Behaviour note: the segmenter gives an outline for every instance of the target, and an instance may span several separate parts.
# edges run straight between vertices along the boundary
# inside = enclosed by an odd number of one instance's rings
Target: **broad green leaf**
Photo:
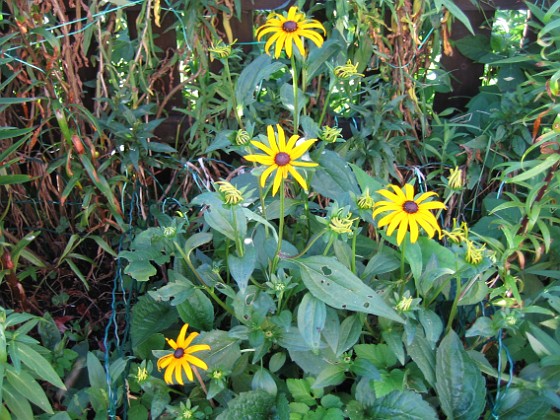
[[[240,291],[244,293],[247,287],[250,278],[255,268],[257,260],[257,254],[254,245],[246,245],[244,254],[241,258],[232,254],[229,254],[227,260],[228,264],[228,268]]]
[[[443,331],[443,323],[440,317],[434,311],[427,309],[425,310],[421,310],[418,314],[418,318],[424,329],[426,339],[435,346],[435,344],[439,339]]]
[[[402,331],[391,329],[382,331],[382,337],[385,342],[391,351],[397,358],[401,365],[405,365],[405,353],[403,345],[402,336]]]
[[[533,391],[510,387],[505,392],[499,400],[497,416],[505,419],[528,420],[546,418],[545,415],[549,412],[551,407],[544,397]]]
[[[395,391],[383,397],[376,400],[371,410],[372,418],[380,419],[403,420],[437,420],[438,416],[434,408],[429,403],[422,399],[420,394],[410,391]]]
[[[366,285],[347,268],[332,258],[321,256],[312,256],[310,257],[292,260],[299,266],[304,284],[314,296],[333,308],[343,309],[371,314],[404,323],[401,317],[372,289]]]
[[[341,356],[345,352],[349,350],[359,339],[361,335],[362,331],[362,327],[363,323],[359,315],[351,315],[344,319],[340,326],[339,339],[338,344],[336,350],[336,355]]]
[[[465,337],[474,337],[478,336],[487,337],[491,337],[495,336],[498,332],[493,323],[491,318],[482,316],[476,319],[475,323],[465,332]]]
[[[34,417],[31,405],[26,397],[22,395],[14,388],[9,384],[5,383],[3,389],[3,399],[14,419],[21,420],[33,420]]]
[[[87,369],[89,381],[91,387],[96,388],[103,389],[107,387],[107,379],[105,370],[103,366],[99,360],[92,352],[87,352]]]
[[[543,357],[549,355],[555,355],[560,354],[560,344],[554,339],[549,335],[532,323],[529,323],[529,330],[526,334],[532,349],[539,357]]]
[[[177,310],[167,303],[157,302],[147,294],[139,298],[132,311],[131,334],[132,348],[140,345],[152,335],[155,333],[160,332],[168,328],[177,321]]]
[[[311,186],[313,190],[331,199],[336,200],[340,203],[344,203],[350,191],[358,195],[360,194],[354,174],[350,168],[349,164],[336,153],[328,150],[324,150],[318,159],[319,166],[316,171],[311,182]]]
[[[393,366],[397,363],[397,359],[395,355],[391,350],[388,345],[384,344],[358,344],[354,346],[354,350],[357,357],[361,357],[370,361],[379,369],[386,369]]]
[[[191,325],[196,329],[205,330],[209,330],[212,328],[214,319],[214,309],[211,301],[203,291],[199,289],[193,289],[186,299],[186,300],[176,306],[182,321]]]
[[[284,352],[278,352],[273,354],[270,358],[269,363],[269,368],[270,372],[276,372],[283,367],[286,361],[286,353]]]
[[[382,250],[375,254],[368,262],[362,274],[362,278],[366,279],[372,276],[388,273],[397,269],[400,267],[400,262],[398,258],[392,253],[387,250]]]
[[[329,365],[320,372],[312,386],[313,389],[322,389],[329,386],[335,386],[340,384],[344,381],[345,377],[345,372],[346,368],[344,364],[336,364],[332,365]]]
[[[37,375],[40,379],[44,380],[61,389],[65,390],[66,388],[58,375],[49,362],[40,354],[30,346],[18,340],[17,345],[17,353],[22,362]]]
[[[422,257],[422,250],[419,243],[411,243],[408,236],[407,236],[404,243],[403,248],[405,259],[408,263],[410,267],[414,279],[419,279],[422,273],[423,266]]]
[[[299,306],[297,316],[297,322],[298,328],[305,342],[314,350],[319,350],[321,338],[321,333],[325,326],[326,316],[326,306],[324,302],[316,298],[311,293],[306,293],[303,298]]]
[[[6,378],[8,383],[16,389],[22,394],[31,402],[47,413],[53,414],[53,409],[43,389],[31,375],[27,371],[23,370],[16,372],[12,366],[7,365],[6,374],[7,372]]]
[[[436,382],[436,375],[435,371],[436,367],[436,354],[434,349],[430,345],[427,339],[421,334],[416,334],[413,341],[409,344],[406,344],[407,353],[421,370],[427,382],[433,387]]]
[[[286,66],[278,60],[273,61],[271,57],[263,54],[259,56],[252,62],[244,67],[238,78],[235,91],[235,94],[238,104],[247,106],[256,101],[254,93],[259,84],[264,80],[269,79],[271,75]]]
[[[486,392],[485,381],[477,365],[466,352],[458,336],[454,331],[450,331],[442,340],[436,354],[436,389],[443,411],[450,419],[471,420],[477,420],[485,408],[486,402]]]
[[[211,351],[200,352],[196,355],[200,357],[212,368],[218,368],[227,371],[231,371],[241,357],[241,353],[238,339],[230,337],[227,331],[215,330],[207,332],[202,332],[197,338],[197,343],[203,344],[207,344],[211,347]]]
[[[456,3],[455,1],[451,0],[435,0],[435,4],[439,11],[443,5],[449,12],[452,16],[456,18],[468,29],[470,33],[474,35],[474,31],[467,16],[465,14]]]
[[[373,382],[374,390],[377,398],[381,398],[394,391],[402,391],[404,384],[404,377],[405,373],[404,370],[395,369],[389,372],[382,371],[380,380]]]
[[[265,369],[261,367],[253,376],[251,383],[251,388],[254,390],[259,389],[263,390],[272,395],[277,395],[277,386],[271,374]]]
[[[313,382],[313,378],[301,379],[290,379],[292,378],[286,380],[286,384],[290,392],[292,397],[296,402],[300,402],[308,406],[312,406],[316,403],[315,399],[311,394],[311,383]]]

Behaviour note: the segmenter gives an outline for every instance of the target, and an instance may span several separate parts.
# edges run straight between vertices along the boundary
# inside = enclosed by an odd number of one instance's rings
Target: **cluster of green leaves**
[[[466,15],[451,1],[419,2],[327,1],[312,7],[311,13],[327,15],[328,36],[322,48],[310,47],[294,90],[293,61],[272,59],[257,48],[247,55],[239,49],[209,65],[208,46],[220,37],[209,16],[232,13],[224,4],[210,0],[157,2],[164,10],[149,9],[150,1],[139,4],[135,40],[120,13],[131,4],[109,1],[116,17],[98,23],[110,33],[87,25],[80,40],[85,51],[93,38],[100,47],[96,105],[92,111],[73,101],[66,83],[74,77],[59,57],[66,34],[40,26],[58,19],[51,11],[29,32],[32,45],[24,45],[39,58],[25,67],[11,55],[1,58],[0,108],[9,124],[0,130],[0,140],[10,143],[0,153],[0,197],[6,197],[0,220],[11,229],[21,226],[18,197],[25,196],[79,204],[79,208],[52,222],[56,232],[0,236],[3,263],[0,278],[44,280],[69,268],[84,290],[93,285],[84,270],[103,261],[92,254],[116,257],[123,268],[123,293],[138,293],[132,311],[129,352],[102,353],[79,341],[86,337],[59,333],[54,320],[6,311],[2,325],[2,416],[26,419],[40,411],[59,419],[78,418],[88,409],[99,419],[118,409],[132,418],[276,418],[283,419],[446,418],[546,418],[559,409],[560,293],[558,194],[559,54],[560,1],[545,10],[529,4],[536,41],[518,49],[524,15],[505,16],[513,29],[496,29],[490,39],[472,35],[453,45],[465,55],[488,66],[484,85],[463,115],[433,114],[430,104],[436,91],[448,89],[449,76],[437,64],[441,19],[445,10],[470,28]],[[361,195],[372,194],[394,180],[416,183],[416,190],[437,190],[449,208],[437,217],[449,231],[455,218],[470,225],[468,242],[424,238],[401,246],[376,227],[371,211],[358,205]],[[323,125],[344,127],[344,142],[319,142],[310,156],[320,167],[307,171],[311,194],[290,183],[284,205],[259,185],[257,168],[241,167],[250,147],[240,137],[263,139],[266,125],[278,123],[309,138],[321,138]],[[202,332],[197,341],[211,345],[211,351],[200,353],[210,369],[201,373],[206,389],[195,382],[182,388],[166,386],[154,365],[167,337],[174,337],[182,322]],[[173,146],[155,139],[166,99],[155,92],[158,79],[178,61],[184,61],[185,132],[178,130]],[[200,195],[173,180],[183,178],[192,158],[227,155],[235,170],[224,174],[242,193],[243,202],[229,205],[211,182],[199,183]],[[154,38],[154,14],[173,14],[178,22],[178,52],[162,63]],[[341,234],[328,227],[336,214],[354,218],[349,232]],[[350,61],[365,76],[338,79],[333,69]],[[70,386],[58,403],[65,411],[53,414],[54,394],[47,383],[63,389],[61,376]],[[49,78],[37,70],[53,55],[62,78]],[[8,52],[19,39],[16,22],[3,22],[12,32],[0,41]],[[21,159],[25,145],[33,143],[43,172],[31,172],[36,158]],[[463,169],[463,187],[450,186],[448,167]],[[19,11],[19,25],[30,25],[33,9]],[[28,122],[17,113],[26,104],[36,104]],[[280,218],[285,218],[280,258],[276,258]],[[164,202],[176,197],[182,211],[169,210]],[[481,260],[469,263],[470,246],[475,246]],[[29,334],[38,324],[43,346]],[[218,179],[202,162],[199,174]],[[51,175],[61,188],[44,187]],[[42,208],[33,217],[41,221]]]

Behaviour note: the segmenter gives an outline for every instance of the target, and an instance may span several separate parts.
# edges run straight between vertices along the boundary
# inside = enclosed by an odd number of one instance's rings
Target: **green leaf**
[[[89,382],[91,387],[96,388],[103,389],[107,387],[107,381],[105,369],[99,360],[92,352],[87,352],[87,369]]]
[[[381,419],[402,420],[437,420],[438,418],[436,411],[429,403],[422,399],[421,395],[411,391],[395,391],[381,398],[376,399],[371,411],[372,415],[371,418]]]
[[[299,306],[297,316],[297,322],[298,328],[305,342],[309,345],[311,349],[316,350],[320,349],[321,333],[325,326],[326,314],[326,304],[309,293],[306,293],[303,298]]]
[[[526,334],[530,345],[533,350],[539,357],[543,357],[549,355],[555,355],[560,354],[560,344],[554,339],[549,335],[532,323],[529,323],[529,330]]]
[[[403,345],[402,337],[402,333],[403,332],[391,329],[382,331],[382,337],[385,342],[388,346],[391,351],[397,358],[401,365],[405,365],[405,353]]]
[[[357,357],[361,357],[370,361],[379,369],[385,369],[395,365],[397,361],[395,354],[391,350],[388,345],[384,344],[359,344],[354,346],[354,350]]]
[[[52,414],[54,413],[51,405],[43,389],[31,375],[27,371],[23,370],[16,372],[12,366],[8,365],[7,364],[6,375],[7,382],[16,389],[31,402],[47,413]]]
[[[312,256],[310,257],[293,260],[300,268],[303,282],[308,289],[314,296],[333,308],[351,310],[376,315],[399,322],[404,323],[401,317],[372,289],[366,285],[347,268],[332,258],[321,256]]]
[[[376,276],[380,274],[388,273],[397,269],[400,267],[400,262],[398,258],[392,253],[384,249],[375,254],[368,262],[362,274],[362,278],[366,279],[372,276]]]
[[[254,245],[245,245],[245,254],[241,257],[238,257],[232,254],[229,254],[227,259],[228,263],[228,268],[240,291],[244,293],[247,287],[249,279],[255,268],[257,260],[257,254]]]
[[[17,345],[17,353],[22,362],[37,375],[40,379],[44,380],[61,389],[66,390],[66,388],[58,375],[47,360],[30,346],[18,340]]]
[[[176,306],[182,321],[191,325],[197,329],[204,330],[208,330],[212,329],[214,318],[214,309],[211,301],[201,289],[193,289],[191,293],[188,296],[186,300]]]
[[[33,420],[34,418],[32,408],[27,398],[21,394],[9,384],[4,384],[3,391],[3,398],[6,405],[14,417],[14,419],[21,420]]]
[[[381,398],[394,391],[402,391],[404,384],[404,377],[405,371],[396,369],[389,372],[382,371],[380,380],[374,382],[374,388],[375,394],[377,398]]]
[[[131,335],[132,347],[135,348],[140,345],[152,335],[155,333],[160,332],[168,328],[177,321],[177,313],[174,307],[167,303],[157,302],[147,294],[139,298],[133,309],[131,327]]]
[[[533,391],[510,387],[505,392],[497,405],[499,411],[495,414],[500,418],[521,420],[544,419],[546,414],[551,409],[550,405],[543,396],[539,395]]]
[[[346,367],[342,364],[335,364],[333,365],[329,365],[320,372],[312,386],[312,388],[317,389],[321,389],[330,386],[335,386],[340,384],[344,381],[345,377],[345,371]]]
[[[406,348],[409,355],[419,368],[423,374],[427,382],[433,387],[436,382],[436,355],[434,350],[426,338],[420,334],[416,334],[413,340],[410,344],[406,344]]]
[[[308,406],[313,406],[316,402],[314,397],[311,394],[311,385],[309,381],[314,381],[310,378],[306,379],[290,379],[292,378],[286,380],[286,384],[291,394],[294,401],[302,403]]]
[[[324,150],[318,159],[319,167],[316,171],[311,182],[313,190],[324,196],[340,202],[345,202],[344,197],[348,197],[350,191],[358,195],[360,194],[354,174],[350,168],[349,164],[336,153],[332,151]]]
[[[518,175],[511,177],[512,178],[507,177],[503,180],[507,183],[518,183],[535,177],[550,168],[557,163],[560,159],[560,154],[550,154],[543,160],[536,160],[524,163],[524,166],[532,166],[531,169],[525,170]]]
[[[336,355],[341,356],[345,352],[349,350],[359,339],[361,335],[362,331],[362,327],[363,323],[360,317],[356,315],[352,315],[346,317],[341,324],[340,327],[338,344],[336,350]]]
[[[459,337],[454,331],[450,331],[442,340],[436,354],[436,390],[444,413],[451,419],[470,420],[477,420],[485,408],[486,400],[486,394],[485,381],[476,363],[472,360],[464,349]]]
[[[238,104],[247,106],[256,101],[254,94],[255,90],[264,79],[268,80],[272,74],[283,68],[285,65],[279,61],[276,60],[272,61],[272,58],[264,54],[259,56],[252,62],[244,67],[238,78],[235,91],[235,94]]]
[[[24,174],[16,174],[14,175],[0,175],[0,185],[7,185],[20,184],[31,181],[32,177],[28,175]]]
[[[260,368],[253,376],[253,378],[251,382],[251,386],[253,390],[260,389],[265,391],[272,395],[276,395],[278,390],[275,382],[271,374],[264,368]]]
[[[450,13],[454,17],[458,19],[469,31],[470,33],[474,35],[474,31],[467,16],[465,14],[453,0],[435,0],[435,4],[439,12],[442,6],[446,8]]]

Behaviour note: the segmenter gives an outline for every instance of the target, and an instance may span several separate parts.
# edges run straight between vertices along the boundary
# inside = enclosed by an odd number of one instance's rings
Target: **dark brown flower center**
[[[279,166],[284,166],[290,163],[290,159],[291,161],[290,155],[284,152],[280,152],[276,154],[274,158],[274,162]]]
[[[178,348],[174,350],[173,356],[178,359],[179,359],[183,357],[184,353],[184,349],[182,348]]]
[[[419,208],[417,203],[413,201],[409,200],[404,202],[403,206],[402,206],[404,211],[409,214],[413,214],[417,212],[418,212]]]
[[[282,28],[284,32],[288,32],[290,33],[296,31],[298,28],[297,22],[289,20],[282,24]]]

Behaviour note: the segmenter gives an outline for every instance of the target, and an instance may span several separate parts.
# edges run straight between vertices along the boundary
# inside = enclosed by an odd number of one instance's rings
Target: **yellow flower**
[[[208,369],[207,364],[197,357],[192,355],[192,353],[211,349],[209,345],[205,344],[191,345],[192,342],[199,334],[195,332],[190,333],[186,338],[186,334],[189,324],[185,324],[181,329],[176,342],[172,339],[166,339],[167,342],[175,351],[158,359],[157,364],[158,370],[165,369],[164,379],[167,384],[172,384],[176,383],[184,385],[183,376],[183,369],[189,381],[194,380],[191,364],[204,370]]]
[[[216,183],[218,186],[218,191],[223,194],[223,199],[226,204],[234,205],[240,203],[243,199],[242,192],[235,187],[235,186],[230,183],[226,181],[217,181]]]
[[[427,198],[438,195],[433,192],[427,192],[422,194],[417,198],[414,197],[414,190],[413,186],[405,183],[404,190],[394,185],[388,185],[394,192],[387,190],[382,190],[376,191],[381,195],[390,201],[380,201],[374,204],[375,209],[372,215],[374,218],[379,214],[385,212],[391,212],[378,221],[378,226],[381,227],[388,225],[387,234],[391,236],[393,232],[398,226],[397,241],[397,245],[401,244],[407,231],[410,231],[410,240],[412,244],[417,241],[419,233],[419,226],[423,228],[431,239],[436,231],[441,234],[441,230],[435,217],[429,210],[440,209],[445,209],[446,207],[443,203],[436,201],[424,202]]]
[[[468,226],[466,222],[462,222],[460,226],[457,226],[457,221],[455,218],[453,221],[453,229],[450,231],[443,230],[441,234],[445,237],[448,237],[451,242],[458,244],[468,241]]]
[[[138,383],[141,384],[143,383],[148,379],[149,375],[148,371],[146,367],[138,366],[136,378]]]
[[[300,137],[296,134],[292,135],[286,144],[285,134],[281,126],[277,125],[278,138],[277,139],[272,125],[268,125],[267,129],[268,145],[257,141],[251,141],[251,144],[265,153],[265,155],[259,154],[253,154],[245,156],[246,160],[268,166],[263,172],[260,177],[261,188],[265,186],[266,180],[271,173],[276,170],[273,185],[273,196],[278,190],[282,179],[286,179],[290,173],[305,191],[307,187],[306,182],[301,175],[297,172],[296,167],[314,167],[319,165],[314,162],[307,162],[297,161],[311,146],[317,139],[312,139],[306,140],[297,145],[296,143]]]
[[[455,190],[459,190],[462,188],[463,184],[463,172],[459,167],[455,167],[455,168],[450,170],[450,173],[448,179],[448,185],[450,189]]]
[[[467,246],[465,258],[466,262],[471,263],[469,264],[477,265],[481,263],[483,259],[484,255],[485,245],[477,247],[474,241],[467,240],[466,242]]]
[[[372,210],[374,207],[374,199],[370,196],[369,189],[367,187],[360,197],[357,198],[357,205],[359,209],[364,210]]]
[[[281,52],[284,48],[288,57],[292,56],[293,45],[295,45],[303,57],[305,54],[305,50],[302,38],[307,38],[317,45],[317,47],[321,47],[324,41],[323,37],[314,30],[316,29],[321,30],[325,36],[326,34],[325,28],[320,21],[313,19],[308,19],[304,13],[299,12],[297,6],[291,6],[286,16],[274,12],[269,15],[265,24],[259,27],[256,33],[258,42],[264,35],[271,34],[265,45],[265,50],[268,55],[271,45],[275,44],[275,58],[279,58]]]
[[[328,143],[334,143],[343,137],[341,135],[342,129],[335,127],[323,126],[323,128],[320,134],[320,138],[324,141]]]
[[[224,44],[222,40],[217,40],[215,44],[214,43],[207,49],[211,54],[211,60],[216,59],[222,59],[230,57],[232,53],[232,46],[235,42],[235,41],[231,44],[228,45]]]
[[[358,63],[354,64],[349,59],[345,65],[335,67],[334,72],[335,76],[341,80],[345,80],[349,79],[353,77],[364,77],[364,74],[358,73],[357,66],[358,68]]]
[[[352,233],[352,227],[354,222],[358,218],[352,218],[352,214],[348,213],[343,216],[343,209],[341,209],[330,218],[329,227],[332,231],[338,234],[348,234]]]

